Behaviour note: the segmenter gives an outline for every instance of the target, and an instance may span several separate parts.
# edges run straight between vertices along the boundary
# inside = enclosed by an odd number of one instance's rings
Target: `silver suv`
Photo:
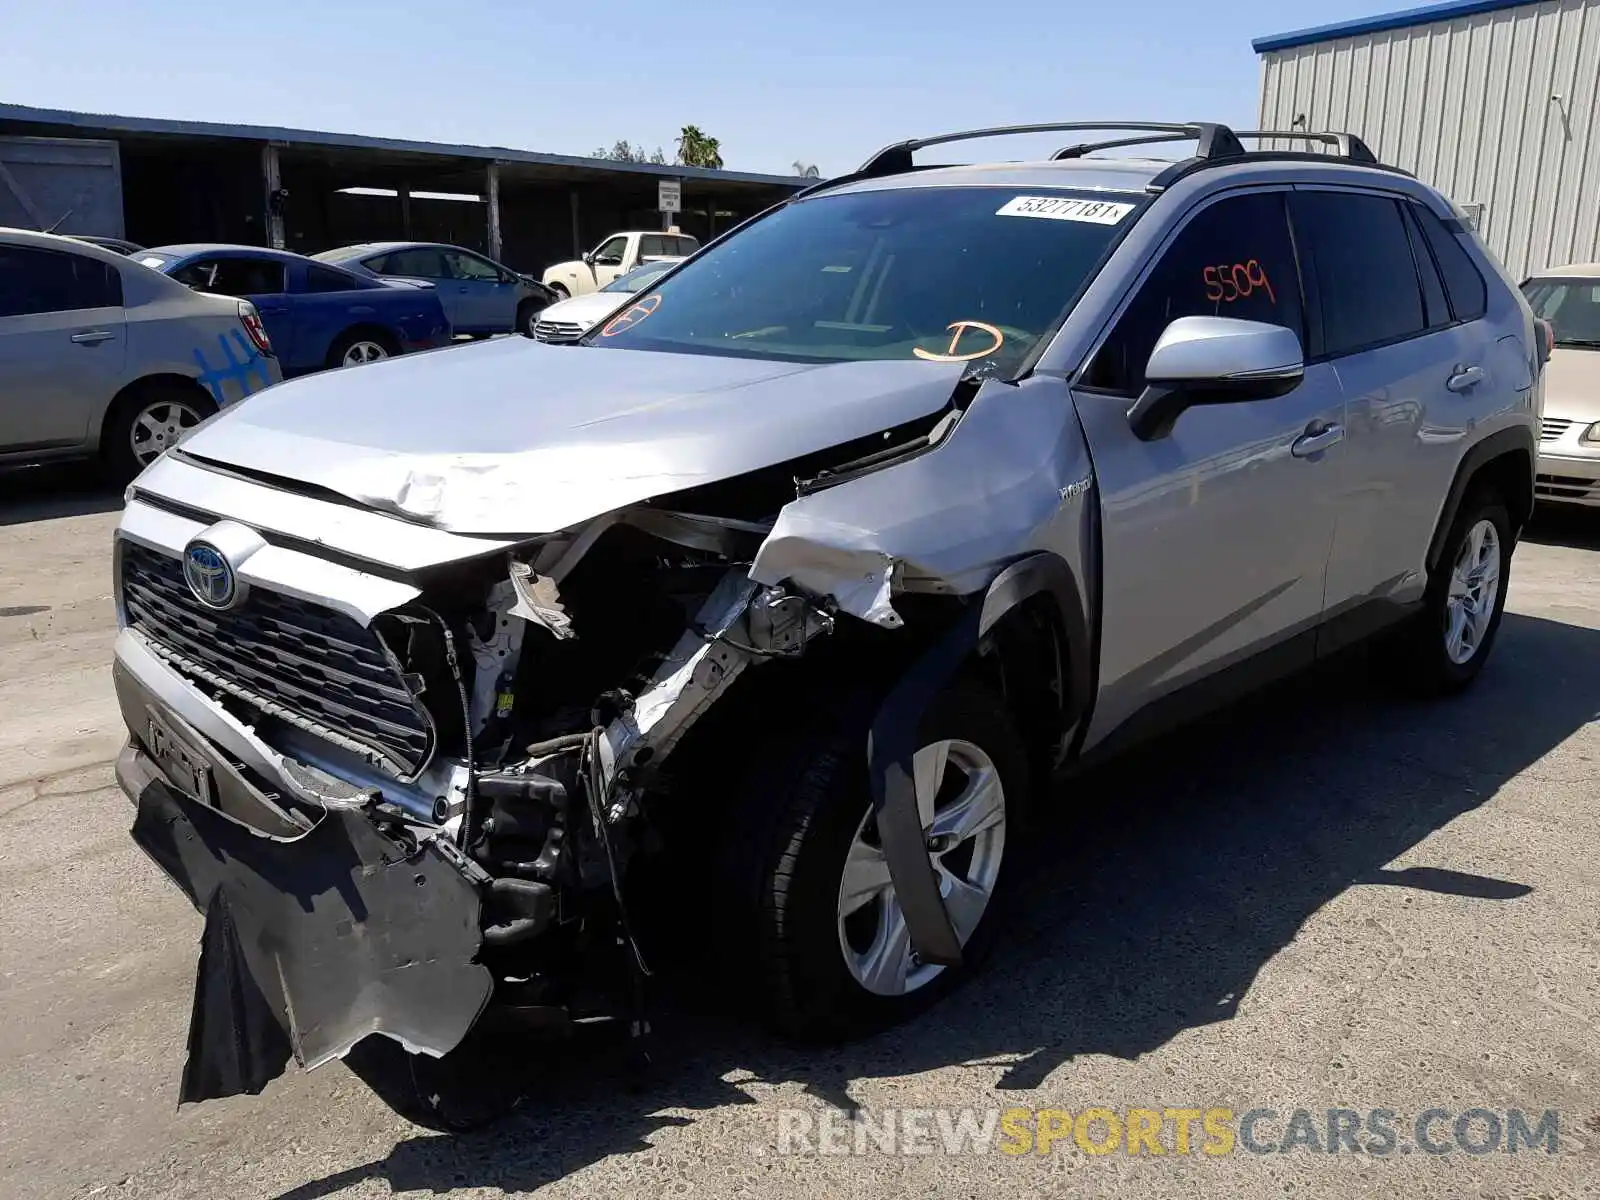
[[[116,543],[121,621],[114,676],[131,737],[117,774],[138,808],[134,836],[206,916],[184,1100],[256,1091],[286,1066],[343,1058],[401,1112],[448,1129],[489,1116],[517,1093],[505,1039],[530,1028],[610,1018],[644,1030],[651,973],[697,943],[789,1033],[840,1038],[910,1016],[973,971],[993,937],[1030,806],[1055,778],[1175,720],[1377,633],[1393,643],[1383,660],[1423,691],[1462,689],[1484,668],[1501,618],[1513,549],[1531,507],[1544,345],[1529,307],[1442,197],[1345,135],[1310,135],[1330,152],[1249,152],[1225,126],[1131,124],[1113,141],[1070,146],[1048,161],[918,168],[920,148],[998,133],[1088,129],[1072,123],[951,135],[888,147],[854,173],[804,191],[705,247],[572,347],[515,339],[289,382],[206,424],[135,482]],[[1184,138],[1198,147],[1180,162],[1094,156],[1103,149]]]

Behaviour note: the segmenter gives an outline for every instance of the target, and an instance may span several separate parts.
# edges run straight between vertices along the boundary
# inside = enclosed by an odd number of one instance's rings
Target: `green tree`
[[[625,140],[619,140],[608,150],[599,147],[589,156],[593,158],[630,163],[648,163],[658,165],[665,165],[667,159],[659,146],[651,153],[647,154],[642,145],[637,147]]]
[[[724,164],[720,152],[720,140],[707,135],[695,125],[685,125],[681,130],[677,143],[678,148],[677,161],[680,165],[717,169],[721,169]]]

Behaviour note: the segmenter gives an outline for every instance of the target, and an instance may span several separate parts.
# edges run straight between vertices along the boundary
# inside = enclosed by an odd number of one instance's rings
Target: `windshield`
[[[719,245],[709,248],[585,339],[598,346],[744,356],[799,362],[899,359],[982,362],[986,373],[1009,377],[1073,302],[1139,206],[1139,197],[1047,190],[1025,194],[987,186],[918,188],[821,195],[789,205]]]
[[[1552,324],[1556,345],[1586,348],[1600,348],[1600,278],[1565,278],[1547,277],[1529,280],[1523,289],[1534,314]]]
[[[603,293],[632,293],[637,292],[648,286],[677,264],[677,260],[667,262],[655,262],[635,268],[600,289]]]

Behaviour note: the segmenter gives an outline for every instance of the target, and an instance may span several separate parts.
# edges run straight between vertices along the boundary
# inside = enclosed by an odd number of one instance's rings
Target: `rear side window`
[[[1415,218],[1415,205],[1403,205],[1401,211],[1410,213],[1406,219],[1407,232],[1411,243],[1414,263],[1421,283],[1426,323],[1430,330],[1449,326],[1454,320],[1442,280],[1431,249]]]
[[[122,302],[120,275],[114,267],[98,260],[63,252],[15,246],[0,246],[0,317],[83,310],[120,306]]]
[[[1333,357],[1416,336],[1426,330],[1422,293],[1399,203],[1392,198],[1358,193],[1310,191],[1296,193],[1292,201],[1295,235],[1303,253],[1308,253],[1315,267],[1316,291],[1321,317],[1322,354]]]
[[[668,239],[659,236],[646,235],[641,237],[640,258],[651,257],[662,257],[668,255],[673,252],[668,250],[667,245]]]
[[[1303,337],[1301,285],[1281,192],[1263,192],[1226,198],[1208,206],[1191,219],[1163,255],[1097,355],[1082,381],[1085,386],[1133,395],[1143,390],[1145,367],[1158,339],[1172,321],[1185,316],[1221,316],[1282,325]]]
[[[362,286],[354,277],[344,272],[323,267],[311,266],[307,268],[304,290],[309,293],[322,293],[354,290]]]
[[[687,236],[679,236],[668,241],[675,244],[675,249],[668,251],[677,255],[686,257],[693,254],[699,247],[697,239]]]
[[[1440,218],[1424,205],[1411,205],[1412,213],[1421,227],[1437,262],[1456,321],[1476,320],[1484,316],[1487,308],[1487,287],[1482,275],[1458,237],[1448,229]]]
[[[234,258],[209,258],[189,263],[173,272],[173,277],[198,291],[228,296],[240,296],[281,293],[285,291],[285,269],[282,263],[269,260]]]

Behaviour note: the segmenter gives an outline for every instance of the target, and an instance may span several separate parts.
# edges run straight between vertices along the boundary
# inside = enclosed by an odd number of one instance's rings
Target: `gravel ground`
[[[113,784],[110,762],[123,737],[108,678],[113,622],[108,550],[117,502],[70,473],[0,476],[0,1194],[13,1200],[80,1197],[304,1200],[411,1195],[986,1196],[1600,1196],[1600,724],[1600,514],[1544,519],[1520,548],[1497,655],[1473,694],[1438,706],[1404,704],[1369,686],[1358,662],[1316,674],[1074,784],[1029,847],[1020,905],[984,975],[915,1025],[842,1050],[795,1049],[687,997],[669,998],[655,1070],[640,1077],[611,1045],[581,1046],[548,1061],[530,1104],[494,1131],[452,1140],[396,1119],[339,1066],[285,1076],[262,1095],[178,1110],[176,1102],[200,920],[126,837],[132,810]],[[1258,1143],[1281,1143],[1303,1107],[1321,1132],[1327,1108],[1394,1110],[1401,1145],[1386,1157],[1299,1148],[1279,1153],[1088,1155],[1067,1136],[1048,1154],[797,1154],[779,1135],[858,1109],[879,1123],[894,1109],[1016,1108],[1274,1109],[1253,1133]],[[1560,1151],[1410,1153],[1413,1118],[1427,1109],[1558,1112]]]

